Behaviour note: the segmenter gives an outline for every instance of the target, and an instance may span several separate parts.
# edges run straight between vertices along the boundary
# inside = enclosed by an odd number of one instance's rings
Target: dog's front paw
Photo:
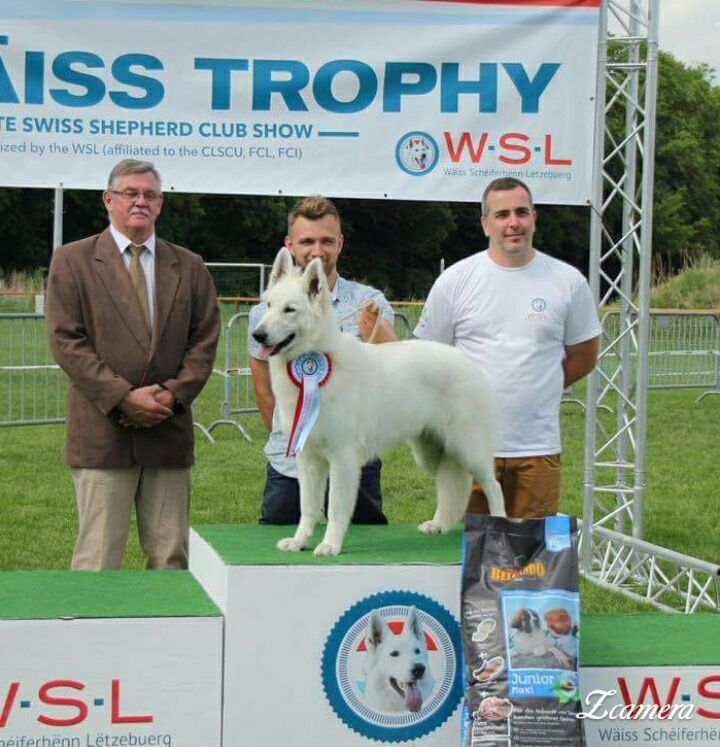
[[[440,524],[433,520],[429,520],[424,522],[418,526],[419,531],[426,534],[437,534],[442,532],[443,528]]]
[[[326,542],[321,542],[315,549],[313,554],[318,557],[323,557],[336,556],[340,554],[341,548],[339,545],[334,545],[330,543]]]
[[[305,542],[300,541],[293,537],[290,537],[279,540],[276,545],[277,549],[284,551],[291,551],[295,552],[300,551],[305,548]]]

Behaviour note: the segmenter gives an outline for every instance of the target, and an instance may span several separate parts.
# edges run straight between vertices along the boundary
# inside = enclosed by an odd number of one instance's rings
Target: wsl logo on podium
[[[412,131],[402,136],[397,143],[395,154],[397,164],[404,172],[413,176],[422,176],[432,171],[438,163],[439,157],[439,147],[433,137],[426,132],[418,131]]]
[[[323,686],[330,705],[345,724],[362,736],[381,742],[401,742],[421,738],[441,726],[455,710],[461,700],[461,648],[459,624],[446,608],[428,597],[410,591],[387,591],[367,597],[349,608],[334,625],[325,643],[322,665]]]

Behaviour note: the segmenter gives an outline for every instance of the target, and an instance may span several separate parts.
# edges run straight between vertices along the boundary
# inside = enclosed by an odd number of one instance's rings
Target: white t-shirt
[[[564,346],[576,344],[598,336],[601,332],[596,307],[587,282],[580,272],[571,266],[536,250],[534,257],[528,264],[518,268],[506,268],[495,263],[486,252],[481,252],[453,265],[437,279],[431,290],[414,334],[419,338],[444,342],[462,349],[481,370],[495,396],[500,442],[497,457],[515,457],[551,454],[560,452],[559,407],[563,389],[562,362],[565,356]]]

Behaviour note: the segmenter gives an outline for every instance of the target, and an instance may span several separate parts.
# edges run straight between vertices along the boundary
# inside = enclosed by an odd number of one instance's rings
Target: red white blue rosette
[[[288,375],[293,383],[300,389],[287,449],[286,456],[293,456],[302,449],[319,413],[319,389],[328,379],[332,370],[331,359],[328,355],[319,351],[309,351],[288,362],[287,367]]]

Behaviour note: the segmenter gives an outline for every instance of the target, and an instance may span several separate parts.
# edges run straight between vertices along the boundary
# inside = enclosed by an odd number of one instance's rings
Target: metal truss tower
[[[597,369],[588,380],[581,556],[583,574],[590,580],[667,610],[693,612],[699,609],[720,610],[720,567],[643,541],[644,502],[646,489],[646,434],[648,382],[649,303],[651,271],[654,163],[658,65],[658,17],[660,0],[602,0],[598,60],[594,179],[591,222],[590,285],[600,305],[603,328],[603,344]]]

